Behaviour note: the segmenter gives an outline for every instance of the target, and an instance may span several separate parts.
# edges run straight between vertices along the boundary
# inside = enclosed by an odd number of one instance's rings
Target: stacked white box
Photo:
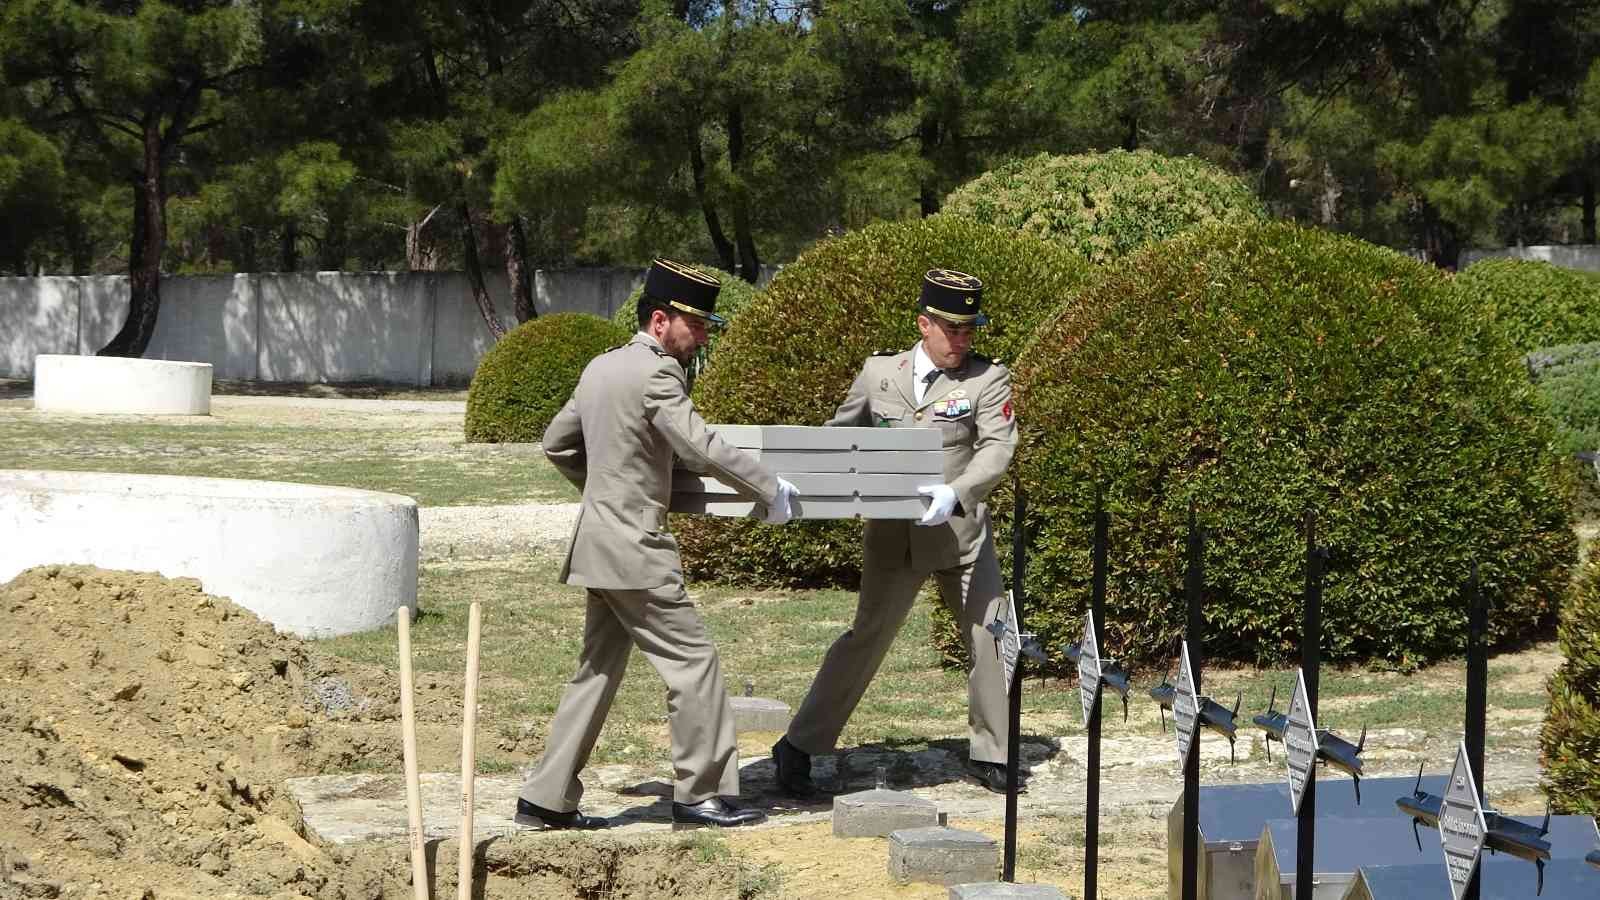
[[[916,488],[943,481],[942,433],[936,428],[902,428],[710,425],[723,440],[760,459],[771,470],[796,486],[801,495],[794,502],[794,518],[816,519],[847,518],[914,519],[923,516],[927,503]],[[681,470],[675,471],[671,511],[735,517],[761,513],[761,504],[711,476]]]

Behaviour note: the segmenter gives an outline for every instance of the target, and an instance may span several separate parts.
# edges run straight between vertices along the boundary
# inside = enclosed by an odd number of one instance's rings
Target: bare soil
[[[0,588],[0,897],[269,897],[372,898],[411,896],[404,846],[316,846],[302,833],[300,810],[280,786],[284,777],[371,768],[399,770],[398,682],[387,670],[333,659],[274,629],[229,601],[202,593],[196,581],[75,566],[30,569]],[[485,898],[737,896],[741,865],[684,843],[663,849],[609,842],[543,842],[536,850],[513,841],[480,851]],[[458,720],[460,687],[423,677],[417,683],[418,719],[425,725]],[[456,852],[436,847],[439,859],[454,861]]]

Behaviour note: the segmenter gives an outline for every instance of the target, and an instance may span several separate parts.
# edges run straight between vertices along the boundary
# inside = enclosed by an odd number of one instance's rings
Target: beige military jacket
[[[640,333],[627,344],[602,354],[587,365],[571,398],[544,431],[543,453],[584,495],[561,575],[563,583],[609,589],[645,589],[683,582],[677,542],[666,528],[675,454],[691,470],[708,473],[765,504],[775,502],[778,490],[775,476],[753,457],[733,448],[709,430],[688,396],[685,370],[653,338]]]
[[[1009,372],[1003,365],[972,353],[959,371],[941,373],[917,404],[913,372],[914,348],[903,352],[869,357],[828,426],[938,427],[943,435],[945,481],[955,492],[958,501],[957,512],[946,525],[926,527],[904,520],[869,520],[864,538],[879,559],[907,559],[907,565],[927,572],[975,561],[991,532],[986,498],[1010,465],[1017,441]]]

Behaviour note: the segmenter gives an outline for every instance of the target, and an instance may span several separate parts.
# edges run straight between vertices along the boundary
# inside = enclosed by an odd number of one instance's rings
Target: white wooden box
[[[724,440],[761,460],[768,468],[796,486],[800,493],[793,506],[795,518],[817,519],[846,518],[913,519],[922,517],[928,503],[916,488],[943,482],[942,434],[937,428],[906,428],[716,425],[709,426]],[[671,511],[738,517],[764,514],[764,505],[711,476],[680,469],[674,473]]]

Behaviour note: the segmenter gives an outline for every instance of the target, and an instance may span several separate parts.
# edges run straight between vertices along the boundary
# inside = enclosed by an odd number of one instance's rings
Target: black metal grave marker
[[[1454,900],[1461,900],[1471,885],[1486,838],[1487,826],[1477,785],[1470,765],[1467,748],[1464,741],[1459,748],[1452,773],[1448,779],[1437,819],[1449,882]]]

